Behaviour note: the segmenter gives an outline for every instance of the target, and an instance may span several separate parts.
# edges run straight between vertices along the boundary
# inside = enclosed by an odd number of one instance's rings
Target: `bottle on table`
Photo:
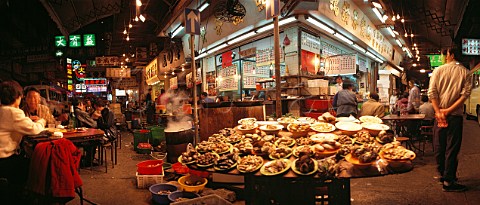
[[[76,117],[75,115],[73,106],[71,106],[70,109],[69,119],[68,128],[71,129],[75,129],[76,127]]]

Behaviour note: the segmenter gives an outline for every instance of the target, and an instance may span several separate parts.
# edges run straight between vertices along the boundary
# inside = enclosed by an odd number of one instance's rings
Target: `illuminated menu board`
[[[467,55],[480,55],[480,39],[462,39],[462,54]]]

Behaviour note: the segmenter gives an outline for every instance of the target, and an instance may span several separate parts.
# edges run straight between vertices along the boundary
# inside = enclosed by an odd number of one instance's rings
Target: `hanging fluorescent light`
[[[409,57],[410,58],[414,57],[413,56],[410,50],[407,50],[407,54]]]
[[[207,2],[206,2],[198,8],[199,12],[203,12],[203,10],[205,10],[210,4]]]
[[[322,23],[312,18],[308,18],[307,21],[320,28],[330,34],[334,34],[335,31],[329,27]]]
[[[139,17],[142,22],[145,22],[146,19],[141,13]]]
[[[407,48],[406,47],[402,47],[402,51],[406,52],[407,50]]]
[[[269,25],[262,27],[256,31],[258,32],[259,33],[260,33],[270,30],[274,28],[274,25],[273,24],[269,24]]]
[[[387,15],[383,15],[383,19],[385,22],[388,18],[388,16]]]
[[[383,23],[385,23],[385,20],[384,20],[382,15],[378,9],[376,8],[372,8],[373,11],[379,20]]]
[[[136,4],[138,7],[142,6],[142,2],[140,0],[136,0]]]
[[[366,52],[366,49],[365,49],[360,46],[356,44],[353,44],[353,47],[360,51],[364,53]]]
[[[351,40],[339,33],[335,33],[334,36],[336,36],[336,37],[350,45],[354,44],[353,43],[353,41]]]
[[[233,44],[248,38],[256,34],[254,31],[253,31],[249,32],[249,33],[238,36],[235,38],[229,41],[228,40],[228,44]]]
[[[373,5],[377,8],[382,9],[382,8],[381,4],[380,4],[376,2],[372,2]]]
[[[392,28],[390,27],[388,27],[387,30],[391,35],[391,36],[395,38],[395,34]]]
[[[195,57],[195,59],[200,59],[205,57],[209,54],[205,52],[206,53],[201,53],[200,55]]]
[[[288,17],[290,18],[282,19],[279,21],[279,26],[280,26],[293,22],[297,20],[296,17]],[[271,30],[274,28],[274,24],[272,23],[271,23],[266,26],[262,27],[257,30],[257,33],[261,33],[266,31]]]
[[[401,47],[403,46],[399,39],[397,39],[395,40],[397,44]]]
[[[184,29],[184,27],[180,25],[180,26],[175,29],[172,34],[171,38],[173,38],[174,37]]]
[[[285,19],[281,19],[279,22],[279,26],[287,24],[293,22],[297,20],[296,17],[293,16]]]
[[[222,44],[209,50],[206,52],[210,54],[211,53],[213,53],[221,49],[226,47],[228,45],[226,44]]]
[[[368,51],[367,50],[366,55],[370,57],[374,60],[380,63],[383,63],[383,60],[382,60],[376,56],[372,53]]]

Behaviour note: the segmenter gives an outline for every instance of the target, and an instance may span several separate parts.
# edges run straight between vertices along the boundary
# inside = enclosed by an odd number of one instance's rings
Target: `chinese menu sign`
[[[94,46],[96,45],[95,36],[95,34],[84,34],[83,37],[83,45],[87,47]]]
[[[104,57],[96,57],[95,59],[97,67],[98,66],[118,66],[119,64],[119,58],[116,56],[106,56]]]
[[[106,71],[106,77],[117,78],[130,78],[131,76],[131,72],[130,68],[107,68]]]
[[[337,56],[333,56],[325,59],[325,75],[328,76],[342,75],[349,74],[355,74],[356,72],[356,55],[341,55]]]
[[[467,55],[480,55],[480,39],[462,39],[462,54]]]

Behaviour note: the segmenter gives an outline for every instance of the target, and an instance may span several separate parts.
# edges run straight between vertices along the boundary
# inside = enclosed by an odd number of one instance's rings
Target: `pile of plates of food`
[[[287,158],[291,156],[292,152],[292,148],[291,148],[287,146],[282,145],[277,147],[271,151],[269,157],[272,159],[278,159]]]
[[[355,146],[352,151],[351,154],[346,155],[344,159],[358,167],[362,167],[363,168],[371,166],[377,160],[378,156],[377,152],[372,147],[368,146],[362,146]]]
[[[215,161],[214,165],[214,169],[218,171],[226,171],[236,167],[237,163],[238,155],[237,155],[233,153],[229,153],[221,156]]]
[[[296,174],[303,175],[309,175],[313,174],[317,171],[318,167],[318,162],[312,158],[308,155],[301,155],[300,158],[297,159],[293,161],[292,165],[292,169]]]
[[[362,116],[359,118],[360,122],[365,123],[383,123],[382,119],[379,118],[375,116]]]
[[[363,127],[359,124],[352,122],[337,122],[335,125],[336,128],[342,131],[342,133],[346,135],[350,135],[350,136],[363,129]]]
[[[264,131],[267,135],[270,134],[278,134],[281,129],[282,131],[283,127],[282,125],[262,125],[264,126],[260,126],[260,130]]]
[[[219,157],[219,155],[215,153],[209,152],[208,152],[204,154],[199,154],[196,161],[198,167],[208,167],[212,166]]]
[[[285,129],[290,123],[296,123],[298,122],[295,118],[291,117],[280,117],[282,118],[278,118],[277,120],[280,125],[284,126]]]
[[[322,122],[331,123],[331,124],[335,123],[336,119],[336,117],[335,117],[331,114],[328,112],[325,113],[318,117],[318,121]]]
[[[296,120],[301,123],[312,124],[316,122],[316,119],[309,117],[300,117]]]
[[[373,134],[371,135],[377,136],[380,132],[380,131],[384,130],[388,130],[391,128],[387,125],[378,123],[365,122],[360,125],[371,133],[369,134]]]
[[[266,176],[271,176],[281,174],[289,170],[290,168],[290,163],[291,163],[289,159],[276,159],[278,160],[273,160],[266,163],[261,167],[260,172],[262,174]]]
[[[311,129],[310,124],[300,123],[290,123],[287,128],[289,132],[293,133],[292,134],[292,137],[296,138],[300,137],[304,137],[308,135],[308,133],[310,130]]]
[[[184,152],[178,157],[178,161],[183,164],[190,164],[195,163],[197,159],[199,154],[193,146],[193,145],[189,143],[187,146],[187,148],[186,152]]]
[[[402,161],[413,160],[416,156],[416,155],[413,151],[409,150],[404,147],[400,145],[400,142],[393,142],[386,144],[383,148],[383,150],[379,153],[380,157],[389,161]]]
[[[371,134],[369,132],[365,131],[360,131],[353,135],[353,136],[355,140],[355,143],[360,144],[371,144],[375,142],[375,138],[371,136]]]
[[[254,172],[261,168],[263,164],[263,161],[262,157],[253,155],[248,155],[239,159],[237,163],[237,168],[240,172],[245,173],[249,173]]]
[[[317,132],[326,133],[334,131],[336,128],[335,126],[329,123],[321,122],[320,122],[311,125],[311,129]]]

